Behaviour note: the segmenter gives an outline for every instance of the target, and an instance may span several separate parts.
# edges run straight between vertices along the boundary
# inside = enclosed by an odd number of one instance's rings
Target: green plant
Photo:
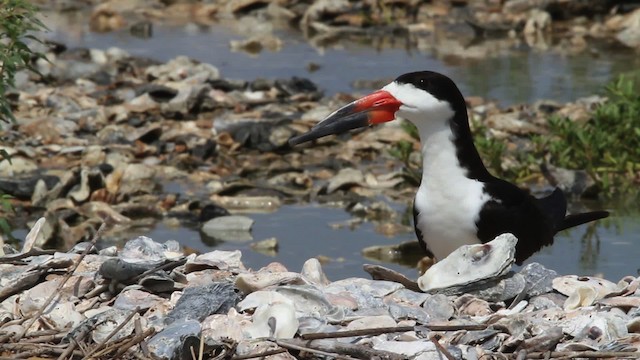
[[[636,89],[637,85],[632,78],[622,76],[606,87],[608,100],[596,108],[591,119],[584,123],[575,122],[565,118],[551,117],[548,122],[551,136],[533,138],[540,154],[548,154],[550,162],[558,166],[573,169],[585,169],[603,190],[610,195],[637,192],[637,183],[640,178],[640,94]]]
[[[0,121],[9,122],[15,121],[10,102],[7,97],[8,91],[15,86],[15,76],[18,71],[25,69],[38,73],[33,64],[39,58],[45,58],[44,54],[32,51],[25,42],[29,40],[40,42],[30,32],[47,29],[36,16],[37,8],[24,0],[0,0]],[[11,239],[11,227],[4,214],[13,212],[10,195],[0,192],[0,206],[3,210],[0,219],[0,234],[8,235]],[[0,161],[11,161],[8,153],[4,149],[0,151]]]
[[[419,185],[421,180],[420,169],[421,164],[417,164],[411,161],[411,156],[413,152],[414,142],[406,140],[401,140],[393,145],[393,146],[389,151],[389,155],[403,163],[402,177],[409,183],[414,186]],[[401,125],[402,129],[414,140],[419,141],[419,135],[416,127],[411,123],[407,121],[403,121]]]
[[[15,120],[10,103],[6,96],[8,91],[15,86],[15,74],[22,69],[26,69],[38,73],[33,64],[36,58],[45,58],[43,54],[30,50],[25,41],[29,39],[38,43],[39,39],[28,33],[47,29],[36,16],[37,9],[25,0],[0,0],[0,120],[7,122]]]

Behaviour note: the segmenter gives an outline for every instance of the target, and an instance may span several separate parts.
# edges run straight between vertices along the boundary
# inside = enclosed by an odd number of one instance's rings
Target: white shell
[[[598,294],[594,288],[590,286],[578,286],[574,291],[566,300],[563,306],[564,310],[574,310],[581,307],[586,306],[590,306],[597,300]]]
[[[512,234],[508,233],[500,235],[490,242],[485,244],[469,245],[461,246],[445,258],[435,264],[424,273],[417,281],[421,290],[426,291],[468,284],[502,275],[508,271],[514,261],[515,247],[518,239]]]
[[[253,325],[248,328],[249,335],[253,338],[271,337],[278,338],[293,338],[299,328],[299,323],[295,315],[295,309],[293,305],[288,303],[263,304],[257,308],[253,316]]]

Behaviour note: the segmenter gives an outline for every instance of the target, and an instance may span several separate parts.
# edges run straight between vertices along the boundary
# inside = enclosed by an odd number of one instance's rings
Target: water
[[[600,92],[604,84],[617,75],[640,67],[640,57],[629,51],[591,51],[576,56],[549,52],[539,52],[521,47],[514,48],[506,54],[472,61],[451,61],[433,51],[406,49],[401,40],[381,50],[353,42],[344,42],[325,48],[316,48],[310,45],[297,33],[281,30],[275,33],[284,40],[284,48],[278,52],[265,51],[255,56],[229,50],[229,41],[244,38],[241,31],[222,25],[203,27],[194,25],[178,26],[155,26],[153,37],[146,39],[134,38],[126,31],[99,34],[90,32],[83,16],[74,13],[65,15],[51,14],[44,21],[51,30],[48,37],[73,47],[108,48],[114,46],[122,48],[133,54],[165,61],[182,54],[217,66],[224,77],[252,80],[259,77],[269,78],[306,77],[318,84],[327,94],[353,91],[352,82],[361,79],[391,79],[404,72],[429,69],[446,73],[456,81],[464,93],[499,100],[503,105],[547,99],[567,101]],[[280,247],[275,257],[264,255],[251,250],[250,243],[204,243],[196,230],[184,228],[172,229],[159,224],[155,228],[131,235],[147,235],[158,241],[174,239],[198,251],[242,249],[246,266],[258,268],[274,261],[283,262],[290,270],[299,271],[304,260],[321,254],[332,260],[322,266],[331,279],[365,275],[361,264],[377,262],[361,256],[361,248],[373,245],[390,245],[414,239],[414,234],[408,233],[389,238],[376,233],[373,224],[366,223],[354,230],[330,228],[328,223],[350,220],[351,216],[343,210],[310,205],[288,205],[271,214],[250,214],[256,222],[252,233],[255,240],[277,237]],[[554,245],[544,249],[529,260],[539,262],[564,274],[602,274],[613,281],[630,274],[635,275],[640,264],[640,228],[637,211],[626,215],[614,213],[613,217],[593,225],[584,225],[558,234]],[[416,271],[407,265],[383,264],[415,278]],[[310,72],[306,69],[310,63],[321,65],[318,71]]]

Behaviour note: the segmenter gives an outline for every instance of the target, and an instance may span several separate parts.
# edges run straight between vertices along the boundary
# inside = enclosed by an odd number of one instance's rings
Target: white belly
[[[489,198],[483,191],[482,183],[463,177],[449,178],[449,184],[438,184],[438,180],[425,177],[416,195],[415,205],[417,212],[417,227],[422,232],[423,238],[429,250],[433,253],[437,260],[441,260],[453,251],[463,245],[478,244],[476,221],[482,206]]]

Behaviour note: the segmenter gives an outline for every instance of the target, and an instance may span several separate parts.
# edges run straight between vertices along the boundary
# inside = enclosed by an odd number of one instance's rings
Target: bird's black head
[[[428,93],[438,100],[448,102],[455,111],[466,108],[464,98],[457,86],[449,77],[439,73],[431,71],[418,71],[404,74],[395,79],[394,83],[401,84],[411,85],[417,89],[422,90]]]

